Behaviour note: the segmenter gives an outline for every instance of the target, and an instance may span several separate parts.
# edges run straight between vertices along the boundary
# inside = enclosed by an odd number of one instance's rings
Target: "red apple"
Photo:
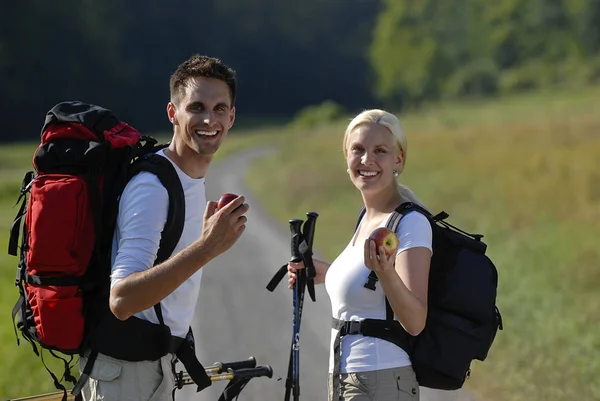
[[[383,247],[386,257],[388,258],[395,253],[399,245],[399,241],[396,234],[391,230],[387,228],[383,227],[379,227],[370,234],[369,239],[374,241],[378,250],[379,247]]]
[[[231,193],[226,193],[222,195],[217,204],[217,210],[219,210],[232,201],[238,197],[238,195]]]

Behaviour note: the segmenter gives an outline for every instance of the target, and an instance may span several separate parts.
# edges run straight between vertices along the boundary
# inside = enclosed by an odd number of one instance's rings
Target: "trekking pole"
[[[286,389],[285,400],[289,400],[290,396],[290,391],[292,391],[294,401],[298,400],[299,394],[299,336],[302,310],[303,306],[305,282],[305,272],[301,270],[297,272],[295,284],[293,290],[293,323],[292,342],[290,360],[292,367],[292,379],[290,384]],[[292,262],[301,262],[301,257],[299,250],[299,243],[302,235],[301,228],[302,220],[295,219],[290,221],[290,226],[292,233],[291,246],[292,244]],[[289,378],[289,368],[288,370],[288,380]]]
[[[308,286],[309,294],[313,302],[316,301],[314,286],[314,279],[316,272],[312,258],[312,249],[316,219],[318,214],[310,211],[307,215],[307,220],[302,228],[303,221],[299,219],[293,219],[289,220],[291,235],[291,262],[304,262],[305,269],[301,269],[297,271],[295,284],[293,288],[293,319],[292,342],[288,367],[288,373],[286,381],[286,389],[284,400],[289,401],[292,393],[294,401],[299,401],[300,389],[300,366],[299,361],[300,339],[300,330],[305,290]],[[267,286],[267,289],[272,292],[287,272],[287,264],[279,269]]]
[[[232,370],[236,370],[246,368],[256,368],[256,361],[255,357],[251,356],[246,360],[231,362],[216,362],[212,365],[205,368],[206,374],[216,373],[220,373],[224,371]]]
[[[265,376],[271,378],[273,373],[271,366],[267,365],[257,367],[255,357],[251,357],[247,360],[226,363],[218,362],[211,366],[205,369],[210,378],[211,382],[215,382],[227,380],[248,380],[252,378]],[[63,400],[64,392],[60,391],[50,393],[6,400],[9,401],[59,401]],[[181,385],[195,384],[187,372],[181,372],[180,380]],[[75,401],[77,397],[71,394],[67,394],[66,401]]]

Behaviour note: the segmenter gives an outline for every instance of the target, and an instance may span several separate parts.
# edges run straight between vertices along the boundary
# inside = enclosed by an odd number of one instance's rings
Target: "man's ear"
[[[167,112],[168,118],[171,123],[175,125],[177,125],[177,120],[175,110],[176,112],[174,104],[171,102],[169,102],[167,106]]]
[[[231,110],[230,114],[229,129],[232,128],[233,125],[235,121],[235,114],[236,110],[234,106]]]

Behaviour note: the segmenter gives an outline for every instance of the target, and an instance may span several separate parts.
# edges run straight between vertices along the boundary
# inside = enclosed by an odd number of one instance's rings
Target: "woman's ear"
[[[398,172],[402,171],[404,163],[404,156],[402,152],[399,152],[399,153],[396,158],[395,168]]]
[[[396,171],[400,172],[401,171],[404,169],[404,152],[401,147],[399,150],[398,148],[398,153],[396,156]]]

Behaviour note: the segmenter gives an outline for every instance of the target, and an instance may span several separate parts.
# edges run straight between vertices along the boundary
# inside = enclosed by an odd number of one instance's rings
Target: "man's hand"
[[[247,220],[245,214],[249,209],[249,205],[244,203],[245,199],[243,196],[239,196],[224,207],[217,211],[217,202],[211,201],[207,202],[203,220],[203,227],[202,234],[198,241],[202,242],[202,248],[206,251],[211,253],[215,257],[228,250],[239,238],[244,231]]]

